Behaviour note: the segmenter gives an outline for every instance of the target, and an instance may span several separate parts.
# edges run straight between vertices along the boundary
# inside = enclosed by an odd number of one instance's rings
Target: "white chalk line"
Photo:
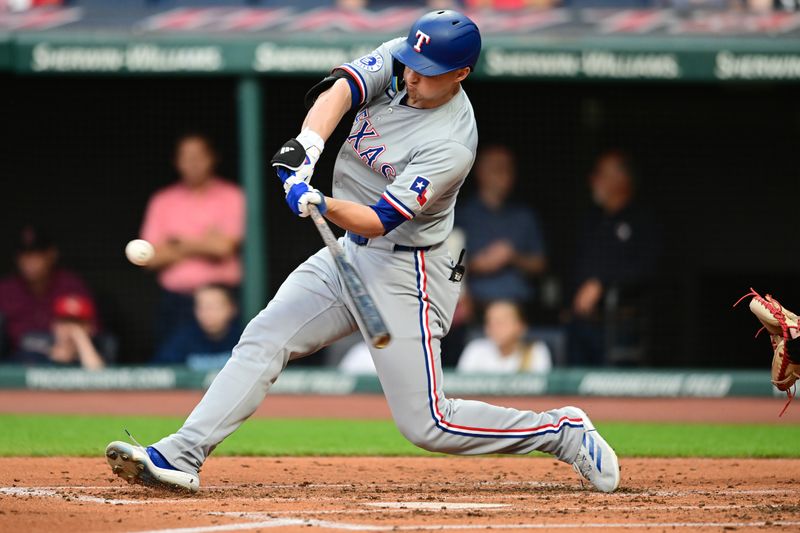
[[[71,494],[64,490],[36,488],[12,487],[0,487],[0,494],[19,497],[29,496],[46,497],[56,497],[83,502],[116,505],[142,505],[154,502],[151,500],[137,500],[108,498],[85,495],[79,495]],[[192,500],[170,499],[158,500],[159,503],[175,503]],[[194,502],[202,501],[194,498]]]
[[[48,497],[92,503],[116,505],[139,505],[168,503],[172,504],[181,503],[190,503],[194,504],[214,501],[209,498],[154,499],[143,499],[135,500],[129,499],[109,498],[87,495],[73,494],[74,487],[33,488],[21,487],[0,487],[0,496],[5,495],[17,497]],[[269,498],[270,503],[296,503],[298,498]],[[311,500],[317,503],[324,501],[341,502],[341,497],[328,497],[322,498],[316,497]],[[227,498],[228,501],[251,500],[248,496],[241,498]]]
[[[206,498],[146,499],[126,499],[101,497],[73,493],[82,490],[95,490],[106,489],[111,487],[65,486],[51,486],[49,487],[0,487],[0,495],[20,497],[54,497],[66,500],[112,505],[136,505],[170,503],[199,503],[212,501]],[[602,510],[634,512],[653,510],[669,511],[674,510],[722,510],[754,508],[782,509],[782,504],[734,504],[700,505],[651,505],[644,506],[624,506],[602,505]],[[383,506],[378,511],[390,511],[392,507],[399,511],[420,509],[419,503],[398,501],[399,502],[367,502],[361,504],[371,506]],[[275,511],[271,514],[289,514],[306,515],[329,514],[367,514],[367,510],[341,509],[342,510],[298,511]],[[650,495],[661,496],[671,496],[707,494],[711,495],[724,493],[721,491],[717,493],[701,491],[657,491],[659,492],[633,494],[617,493],[613,497]],[[544,513],[556,510],[567,511],[582,511],[587,507],[542,507],[514,506],[519,510]],[[442,502],[423,502],[432,509],[448,508],[455,511],[465,505],[476,505],[462,502]],[[792,494],[798,491],[777,489],[773,490],[741,490],[732,494]],[[490,510],[509,504],[483,503],[481,510]],[[271,503],[287,502],[296,503],[297,498],[270,498]],[[315,498],[313,502],[334,501],[340,502],[341,498]],[[251,498],[229,498],[233,500],[248,500]],[[519,499],[519,495],[515,495],[514,499]]]
[[[301,515],[342,514],[365,514],[369,512],[406,512],[414,509],[404,506],[415,502],[370,502],[380,504],[391,503],[394,507],[370,509],[303,511],[279,511],[264,513],[218,512],[207,513],[213,516],[245,518],[250,521],[230,524],[154,530],[147,533],[202,533],[220,531],[233,531],[296,526],[355,531],[396,531],[451,530],[517,529],[628,529],[677,528],[688,529],[695,528],[786,526],[800,526],[800,521],[707,522],[574,523],[530,524],[476,524],[400,525],[386,526],[294,517]],[[62,487],[48,488],[0,487],[0,493],[11,496],[60,497],[71,500],[109,505],[140,505],[154,502],[150,500],[111,499],[92,496],[68,494],[58,491],[85,489],[90,487]],[[772,504],[756,505],[746,504],[742,505],[690,505],[604,506],[601,511],[646,511],[653,512],[671,510],[719,510],[764,507],[780,509],[780,505]],[[424,502],[430,504],[432,510],[462,509],[457,502]],[[585,507],[561,508],[543,508],[522,508],[528,512],[545,512],[557,510],[585,511]],[[179,499],[175,500],[158,500],[158,503],[171,503],[208,501],[199,499]],[[738,491],[750,493],[784,493],[793,491],[772,490],[762,491]],[[496,507],[486,507],[485,511],[502,510]],[[275,515],[288,515],[284,518],[279,518]]]
[[[139,533],[208,533],[220,531],[233,531],[294,526],[299,526],[352,531],[402,531],[457,530],[517,529],[534,530],[559,529],[635,529],[676,528],[689,529],[735,527],[762,527],[770,525],[782,527],[791,526],[800,526],[800,521],[782,521],[768,522],[762,521],[740,522],[663,522],[605,523],[538,523],[516,524],[437,524],[415,525],[374,525],[311,519],[273,518],[267,516],[252,522],[242,522],[220,525],[150,530]],[[264,516],[257,513],[251,513],[244,515],[253,518]],[[241,513],[225,513],[230,516],[243,517]]]
[[[372,502],[364,503],[365,506],[387,509],[433,510],[451,509],[456,510],[474,510],[504,508],[511,507],[511,504],[499,503],[461,502],[433,501],[396,501],[392,502]]]
[[[402,508],[376,508],[372,509],[336,509],[314,510],[298,510],[270,511],[263,513],[267,516],[307,516],[330,515],[359,515],[382,514],[394,513],[401,514],[410,512],[414,509]],[[509,508],[488,508],[486,509],[480,509],[481,512],[488,511],[488,512],[509,511]],[[463,509],[446,508],[442,509],[430,509],[435,512],[459,510],[463,512]],[[209,512],[210,515],[219,515],[225,513],[217,512]],[[521,511],[522,509],[516,509]]]
[[[651,512],[685,510],[697,510],[722,511],[728,510],[765,509],[777,511],[783,510],[786,505],[778,504],[728,504],[726,505],[666,505],[630,506],[605,506],[595,509],[596,513],[607,511],[636,512]],[[363,509],[352,508],[315,510],[271,510],[263,514],[266,516],[307,516],[330,515],[361,515],[391,513],[405,513],[419,509],[400,506],[393,508],[385,508]],[[586,512],[589,507],[543,507],[511,506],[504,507],[494,507],[475,509],[481,512],[493,512],[506,511],[543,514],[561,512]],[[465,509],[457,509],[443,502],[427,510],[439,512]],[[211,515],[220,515],[226,513],[218,512],[210,512]]]
[[[800,494],[800,489],[710,489],[699,489],[677,490],[673,491],[640,489],[614,493],[615,497],[662,496],[716,495],[743,495]],[[517,486],[521,487],[559,489],[574,492],[579,492],[581,497],[586,497],[588,491],[576,491],[577,484],[529,481],[508,481],[500,482],[485,481],[472,483],[468,482],[436,483],[391,483],[392,488],[457,487],[461,486],[478,488],[496,486]],[[251,489],[280,489],[353,488],[375,486],[385,488],[387,484],[375,482],[366,484],[355,484],[351,483],[341,484],[307,484],[303,483],[291,484],[272,484],[268,483],[248,484],[203,485],[200,490]],[[24,487],[0,487],[0,489],[25,488],[49,490],[100,490],[123,491],[130,490],[130,485],[119,485],[90,486],[80,485],[55,485]],[[607,495],[596,493],[588,493],[603,496]],[[190,499],[181,499],[180,501],[190,501]],[[540,494],[530,494],[534,497]],[[524,495],[514,494],[519,497]]]
[[[142,500],[112,499],[83,495],[73,495],[50,489],[11,487],[0,487],[0,494],[19,497],[60,497],[66,500],[111,505],[140,505],[158,503],[177,503],[188,502],[195,503],[211,501],[202,499],[158,500]],[[349,510],[343,509],[311,511],[270,511],[268,515],[310,515],[339,514],[376,514],[390,512],[402,513],[411,511],[413,509],[399,508],[353,509]],[[452,504],[443,502],[438,504],[437,510],[464,510]],[[502,510],[509,505],[503,504],[495,504],[499,507],[484,508],[491,511]],[[211,515],[222,515],[225,513],[210,512]],[[295,499],[287,500],[294,503],[298,500]],[[336,500],[341,502],[341,497]]]
[[[377,508],[371,509],[277,510],[258,515],[267,517],[283,515],[294,516],[344,515],[370,514],[390,512],[403,513],[415,510],[453,511],[469,509],[485,511],[496,511],[507,510],[512,505],[495,503],[439,502],[404,502],[369,502],[361,504]],[[142,505],[150,503],[179,503],[184,502],[197,503],[207,501],[199,498],[151,500],[133,500],[69,494],[60,491],[66,487],[38,488],[12,487],[0,487],[0,494],[21,497],[28,496],[62,498],[76,501],[109,505]],[[756,508],[782,510],[783,504],[737,504],[715,505],[655,505],[649,504],[640,506],[628,505],[603,505],[602,511],[644,512],[705,510],[710,511],[718,511]],[[560,511],[576,512],[585,511],[587,507],[540,507],[514,506],[513,510],[525,512],[546,513]],[[210,512],[211,515],[228,515],[232,513]],[[246,516],[240,513],[233,513],[237,516]],[[293,504],[297,500],[292,499]],[[420,503],[426,504],[420,507]]]

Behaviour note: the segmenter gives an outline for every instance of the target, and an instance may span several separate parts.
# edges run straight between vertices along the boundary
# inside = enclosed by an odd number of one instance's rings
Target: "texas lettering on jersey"
[[[381,136],[375,129],[369,117],[369,108],[366,108],[356,115],[351,133],[346,140],[364,163],[375,171],[380,173],[391,183],[396,176],[396,170],[391,164],[380,161],[379,156],[385,152],[386,146],[383,144],[372,146],[367,145],[369,139],[375,139]]]

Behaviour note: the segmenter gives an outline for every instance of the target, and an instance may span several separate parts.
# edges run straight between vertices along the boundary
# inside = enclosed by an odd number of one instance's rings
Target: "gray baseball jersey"
[[[339,151],[333,175],[333,196],[367,205],[373,205],[387,231],[387,239],[397,244],[409,246],[429,246],[443,242],[452,231],[455,205],[458,192],[473,164],[478,140],[476,124],[471,104],[463,89],[444,105],[431,109],[416,109],[403,104],[406,90],[397,90],[393,74],[391,50],[405,40],[401,38],[386,42],[370,54],[338,67],[352,77],[359,92],[360,109],[356,116],[349,136]]]
[[[390,41],[367,56],[337,68],[348,74],[357,114],[349,137],[339,152],[333,179],[335,196],[372,206],[385,226],[387,236],[368,240],[343,238],[342,244],[386,320],[393,339],[385,349],[370,349],[387,402],[400,432],[413,443],[428,450],[459,454],[547,452],[568,463],[577,456],[584,434],[583,413],[569,407],[539,413],[495,406],[482,402],[447,398],[443,391],[439,341],[449,330],[459,294],[460,282],[451,276],[453,262],[442,243],[452,229],[454,205],[459,189],[472,164],[478,137],[471,106],[463,90],[440,108],[425,110],[409,108],[402,103],[404,91],[393,88],[390,49],[396,41]],[[174,466],[186,472],[197,471],[212,450],[254,412],[290,360],[306,356],[363,326],[327,247],[322,249],[291,273],[267,307],[250,321],[231,357],[179,431],[153,445]]]

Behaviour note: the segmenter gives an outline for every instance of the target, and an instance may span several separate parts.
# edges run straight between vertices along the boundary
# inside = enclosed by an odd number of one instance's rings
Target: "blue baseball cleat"
[[[200,482],[198,475],[184,472],[176,469],[153,447],[145,448],[138,444],[132,444],[120,441],[114,441],[107,446],[105,454],[113,473],[130,483],[137,483],[149,486],[166,488],[172,490],[187,490],[195,493],[199,488]]]
[[[566,407],[584,420],[584,432],[580,449],[576,458],[573,463],[574,469],[585,479],[602,492],[611,493],[618,488],[620,480],[620,470],[617,455],[611,447],[596,430],[591,421],[584,411],[575,407]]]

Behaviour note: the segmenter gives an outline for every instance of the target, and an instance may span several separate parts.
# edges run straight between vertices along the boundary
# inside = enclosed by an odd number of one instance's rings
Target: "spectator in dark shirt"
[[[544,242],[537,218],[531,207],[507,201],[517,178],[513,153],[504,146],[492,145],[480,150],[476,166],[478,194],[456,208],[456,225],[466,233],[466,247],[469,256],[468,269],[468,288],[473,299],[481,306],[498,299],[510,300],[519,303],[528,303],[533,296],[533,289],[528,278],[543,272],[546,267]]]
[[[35,332],[25,334],[21,340],[19,350],[12,358],[13,362],[30,365],[78,366],[88,370],[100,370],[115,357],[115,342],[110,336],[99,334],[93,324],[97,321],[94,305],[89,298],[81,295],[67,295],[56,298],[53,309],[54,319],[49,332]]]
[[[212,284],[200,288],[194,292],[194,320],[178,330],[161,346],[152,362],[159,364],[184,364],[196,370],[208,370],[221,368],[230,356],[232,350],[237,343],[242,331],[238,319],[238,311],[232,290],[224,285]]]
[[[58,249],[49,236],[40,229],[32,226],[26,226],[21,230],[16,251],[16,261],[17,273],[0,281],[0,313],[3,317],[10,350],[16,351],[22,338],[26,333],[50,331],[54,318],[54,305],[57,297],[67,295],[79,295],[85,297],[93,304],[88,288],[78,276],[58,266]],[[91,324],[93,328],[97,328],[97,320],[93,317]]]
[[[570,341],[571,364],[596,365],[605,363],[606,349],[602,326],[604,297],[614,288],[618,294],[641,294],[654,277],[660,251],[660,240],[651,212],[635,201],[634,177],[630,158],[620,151],[609,151],[600,156],[590,177],[592,195],[597,207],[588,214],[579,233],[575,282],[575,291],[572,308],[574,318]]]

